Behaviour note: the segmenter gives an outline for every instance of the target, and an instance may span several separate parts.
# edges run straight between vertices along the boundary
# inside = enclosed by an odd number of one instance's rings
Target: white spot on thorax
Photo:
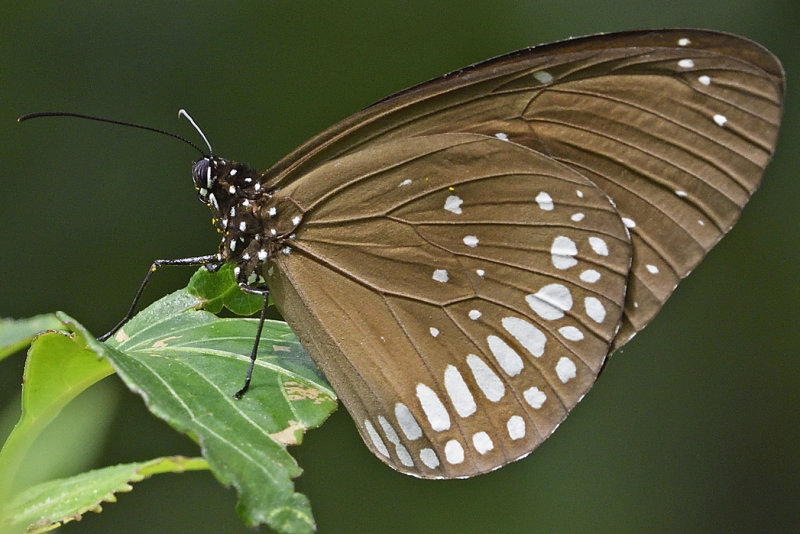
[[[515,376],[520,373],[523,368],[523,360],[516,351],[500,338],[490,334],[487,338],[487,342],[490,350],[503,371],[510,376]]]
[[[557,375],[559,379],[562,383],[566,383],[570,380],[575,378],[577,369],[574,362],[570,359],[566,357],[561,357],[558,361],[555,368]]]
[[[236,192],[236,187],[232,185],[230,186],[229,187],[229,193],[231,194],[235,194]]]
[[[473,354],[469,354],[466,359],[467,363],[471,370],[477,384],[488,400],[495,402],[499,401],[505,394],[505,388],[502,381],[481,358]]]
[[[236,176],[238,173],[237,169],[232,169],[230,172],[230,176]]]
[[[573,304],[572,296],[568,288],[560,284],[549,284],[542,287],[537,293],[527,295],[525,299],[531,309],[539,315],[542,319],[549,320],[559,319],[564,317],[564,312],[570,310]]]
[[[273,217],[276,215],[277,211],[276,206],[275,208],[274,206],[269,208],[268,212],[267,212],[269,217]]]
[[[696,65],[692,59],[683,59],[679,61],[678,62],[678,66],[685,69],[692,68]]]
[[[445,445],[445,456],[447,461],[451,464],[461,464],[464,460],[464,450],[462,446],[458,441],[454,440],[449,440]]]
[[[461,214],[462,212],[461,206],[463,202],[461,198],[455,195],[452,195],[447,197],[444,205],[444,209],[451,212],[455,214]]]
[[[467,417],[475,413],[477,408],[474,399],[458,369],[452,365],[448,365],[444,374],[444,382],[445,388],[458,415],[462,417]]]
[[[477,236],[472,235],[468,235],[463,238],[463,240],[464,244],[468,246],[473,248],[477,246],[479,242]]]
[[[507,331],[527,350],[535,357],[541,357],[544,353],[547,338],[541,331],[532,324],[522,319],[514,317],[504,317],[501,321],[503,327]]]
[[[239,230],[243,232],[245,231],[247,226],[245,221],[241,221],[239,225]]]
[[[526,432],[526,425],[524,420],[521,416],[517,415],[513,415],[508,419],[507,424],[507,428],[509,436],[512,440],[518,440],[524,437]]]
[[[447,271],[443,269],[437,269],[433,271],[432,279],[438,282],[444,283],[448,282],[449,276]]]
[[[545,211],[550,211],[554,209],[554,205],[552,197],[548,193],[544,192],[539,192],[535,198],[536,201],[539,206],[539,208]]]
[[[441,401],[435,392],[429,387],[424,384],[420,383],[416,385],[416,395],[427,418],[432,429],[438,432],[446,430],[450,428],[450,417]]]
[[[493,443],[489,435],[485,431],[481,431],[474,434],[472,438],[473,444],[477,452],[483,455],[484,454],[494,449]]]
[[[526,402],[533,408],[538,410],[542,407],[547,398],[546,394],[537,387],[531,387],[523,392],[523,396]]]
[[[258,260],[264,261],[267,257],[267,253],[266,250],[262,249],[257,253]]]

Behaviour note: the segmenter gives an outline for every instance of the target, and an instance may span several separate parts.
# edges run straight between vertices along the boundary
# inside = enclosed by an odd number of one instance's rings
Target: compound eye
[[[194,164],[192,175],[193,181],[195,186],[198,190],[202,189],[209,190],[213,182],[213,167],[209,158],[205,157]]]

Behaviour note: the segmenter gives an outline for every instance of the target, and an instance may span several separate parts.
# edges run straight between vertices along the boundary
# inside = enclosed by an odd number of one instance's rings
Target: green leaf
[[[5,508],[5,516],[0,524],[0,532],[7,533],[25,532],[32,533],[45,532],[68,522],[81,519],[82,514],[90,511],[100,513],[102,502],[116,502],[115,493],[132,491],[131,483],[138,482],[155,474],[207,469],[207,463],[202,458],[166,457],[143,462],[116,465],[94,470],[71,477],[41,483],[25,490],[13,498]]]
[[[16,320],[12,319],[0,319],[0,360],[26,347],[31,341],[35,334],[49,330],[63,329],[63,325],[59,319],[53,314],[44,314],[28,318]]]
[[[200,296],[204,301],[203,308],[212,313],[218,313],[223,306],[238,315],[249,316],[261,310],[263,303],[262,297],[244,292],[238,288],[233,271],[233,267],[229,263],[221,267],[216,273],[210,273],[204,268],[199,269],[192,277],[187,287],[188,292],[193,295]]]
[[[86,338],[83,333],[49,332],[36,337],[28,353],[23,377],[22,408],[20,418],[0,451],[0,504],[4,503],[12,490],[15,478],[31,445],[38,435],[58,414],[66,404],[91,385],[113,372],[108,362],[99,359],[97,353],[86,349]],[[69,326],[71,319],[62,314],[62,327]]]
[[[238,513],[249,526],[266,523],[280,532],[312,532],[315,527],[308,499],[295,491],[291,480],[302,472],[285,448],[287,444],[299,444],[305,430],[320,425],[336,407],[335,394],[285,323],[276,321],[265,323],[250,391],[238,402],[232,395],[243,385],[258,321],[254,319],[221,319],[197,308],[206,305],[205,299],[181,290],[158,301],[135,317],[106,344],[95,343],[105,354],[129,388],[142,396],[151,412],[197,441],[214,474],[222,483],[234,485],[239,493]],[[211,291],[209,299],[217,304],[232,300],[225,297],[236,284],[231,277],[227,286],[216,279],[193,285],[193,291]],[[223,272],[200,274],[201,278],[227,275]]]

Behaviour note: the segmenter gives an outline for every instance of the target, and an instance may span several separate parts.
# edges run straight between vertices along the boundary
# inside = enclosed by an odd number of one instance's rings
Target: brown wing
[[[523,50],[463,69],[387,98],[327,130],[288,155],[267,173],[273,184],[282,185],[305,179],[305,174],[342,155],[373,149],[373,144],[425,134],[466,131],[502,135],[567,165],[604,191],[629,226],[633,244],[633,262],[623,324],[612,348],[618,348],[651,320],[675,288],[737,220],[745,203],[758,186],[764,169],[774,149],[782,108],[784,76],[778,60],[759,45],[735,36],[696,30],[666,30],[613,34],[578,39]]]
[[[630,244],[626,229],[605,195],[577,172],[522,145],[477,134],[436,134],[378,143],[320,166],[278,193],[294,200],[305,215],[285,254],[278,254],[266,277],[280,310],[330,381],[354,419],[366,444],[379,458],[400,471],[426,478],[465,477],[492,470],[527,454],[546,439],[594,383],[619,326],[630,261]]]

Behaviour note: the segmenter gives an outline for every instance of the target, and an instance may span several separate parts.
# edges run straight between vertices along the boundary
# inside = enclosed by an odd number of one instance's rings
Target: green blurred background
[[[152,259],[211,253],[218,243],[206,210],[196,199],[189,173],[194,151],[169,139],[128,129],[60,118],[16,125],[19,114],[50,109],[77,111],[148,124],[197,138],[186,122],[176,119],[176,109],[187,107],[211,139],[216,153],[264,168],[335,121],[395,91],[468,64],[532,44],[605,31],[674,26],[714,28],[740,34],[760,42],[779,56],[789,74],[786,115],[776,156],[740,223],[685,282],[651,326],[611,361],[599,383],[553,437],[529,458],[493,473],[466,481],[424,482],[395,473],[373,457],[362,444],[343,409],[294,451],[305,472],[296,485],[310,497],[321,532],[800,532],[800,390],[797,268],[800,263],[797,165],[792,163],[800,135],[798,96],[800,3],[795,0],[532,2],[382,1],[366,2],[106,2],[6,2],[0,22],[0,215],[3,249],[0,265],[0,315],[20,317],[60,309],[72,314],[99,335],[122,315]],[[141,400],[111,377],[68,414],[41,446],[45,456],[63,455],[60,474],[113,463],[147,459],[162,454],[196,454],[196,446],[147,413]],[[208,472],[156,477],[119,496],[119,502],[62,529],[66,532],[249,532],[236,517],[234,491],[222,488]],[[21,354],[0,364],[0,408],[5,407],[5,428],[15,412],[23,361]],[[150,301],[185,284],[192,271],[176,269],[159,274],[148,293]],[[99,436],[82,429],[81,417],[87,418]]]

